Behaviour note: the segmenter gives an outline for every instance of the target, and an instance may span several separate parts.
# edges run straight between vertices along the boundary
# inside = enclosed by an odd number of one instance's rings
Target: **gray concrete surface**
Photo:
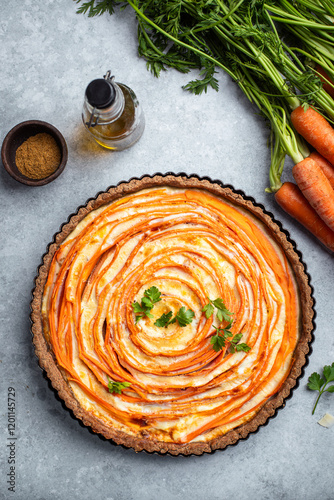
[[[0,164],[0,372],[0,498],[20,500],[155,500],[216,500],[225,499],[246,500],[334,500],[333,456],[334,430],[321,428],[316,421],[326,412],[334,413],[334,395],[322,396],[315,415],[310,415],[316,396],[306,389],[307,376],[334,361],[334,309],[333,258],[308,234],[281,210],[264,190],[268,183],[269,152],[267,148],[267,128],[250,104],[225,74],[219,72],[220,93],[212,90],[199,97],[184,92],[181,87],[196,75],[183,75],[174,71],[164,72],[158,80],[147,71],[145,61],[137,57],[136,24],[130,9],[111,17],[107,15],[92,19],[76,13],[76,4],[71,0],[11,0],[0,5],[0,141],[17,122],[30,119],[46,120],[59,128],[68,143],[69,157],[66,169],[56,181],[44,187],[32,188],[15,182]],[[130,177],[167,171],[192,173],[213,178],[235,186],[265,205],[291,234],[303,256],[312,279],[317,311],[315,338],[309,364],[298,388],[283,410],[256,434],[235,446],[214,454],[188,458],[138,454],[113,445],[90,433],[71,417],[55,397],[37,364],[31,343],[29,316],[30,293],[41,257],[58,228],[76,208],[98,192]],[[89,81],[104,74],[109,68],[119,80],[134,88],[146,114],[146,130],[141,140],[131,149],[118,153],[111,153],[92,142],[86,135],[81,122],[81,109],[84,89]],[[7,402],[9,386],[15,389],[16,416],[15,441],[15,492],[8,490],[10,443]],[[286,163],[285,179],[291,178],[291,164]]]

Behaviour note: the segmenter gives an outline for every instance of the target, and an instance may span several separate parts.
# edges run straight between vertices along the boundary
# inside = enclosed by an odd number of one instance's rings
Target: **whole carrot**
[[[326,225],[309,203],[300,190],[297,185],[291,182],[285,182],[275,194],[275,198],[278,204],[290,215],[300,223],[318,239],[323,244],[334,253],[334,232]]]
[[[334,189],[334,166],[326,160],[323,156],[316,152],[312,152],[309,156],[311,158],[318,164],[329,181],[333,189]]]
[[[324,117],[312,108],[308,107],[305,111],[302,106],[299,106],[291,112],[291,120],[294,127],[300,135],[331,163],[334,164],[334,130]]]
[[[334,191],[325,175],[318,164],[313,159],[308,157],[293,166],[292,172],[298,186],[311,205],[327,225],[334,231]]]

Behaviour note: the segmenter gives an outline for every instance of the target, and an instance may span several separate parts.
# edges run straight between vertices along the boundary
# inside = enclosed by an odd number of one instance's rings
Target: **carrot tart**
[[[56,236],[39,270],[32,302],[32,326],[35,349],[41,365],[62,400],[83,423],[108,439],[134,449],[174,454],[198,454],[224,448],[253,432],[281,407],[300,376],[311,341],[313,306],[311,289],[300,257],[286,235],[263,209],[231,189],[207,180],[179,175],[158,175],[124,183],[101,194],[78,211]]]

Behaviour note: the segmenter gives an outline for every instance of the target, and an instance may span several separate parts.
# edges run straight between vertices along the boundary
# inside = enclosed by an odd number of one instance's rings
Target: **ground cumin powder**
[[[16,165],[19,171],[28,178],[35,179],[42,179],[47,177],[55,171],[59,165],[61,160],[61,152],[54,138],[50,134],[44,133],[40,133],[29,138],[17,149],[15,159]]]

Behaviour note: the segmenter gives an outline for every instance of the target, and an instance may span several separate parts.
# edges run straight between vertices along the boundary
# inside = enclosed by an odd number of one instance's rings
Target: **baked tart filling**
[[[221,448],[246,435],[268,419],[294,386],[307,352],[312,328],[312,302],[310,288],[298,257],[282,232],[261,210],[228,189],[195,179],[189,180],[171,176],[173,183],[160,177],[128,184],[126,188],[96,200],[63,229],[48,254],[38,281],[33,305],[34,339],[37,355],[56,389],[75,414],[94,430],[119,443],[140,450],[190,454]]]

